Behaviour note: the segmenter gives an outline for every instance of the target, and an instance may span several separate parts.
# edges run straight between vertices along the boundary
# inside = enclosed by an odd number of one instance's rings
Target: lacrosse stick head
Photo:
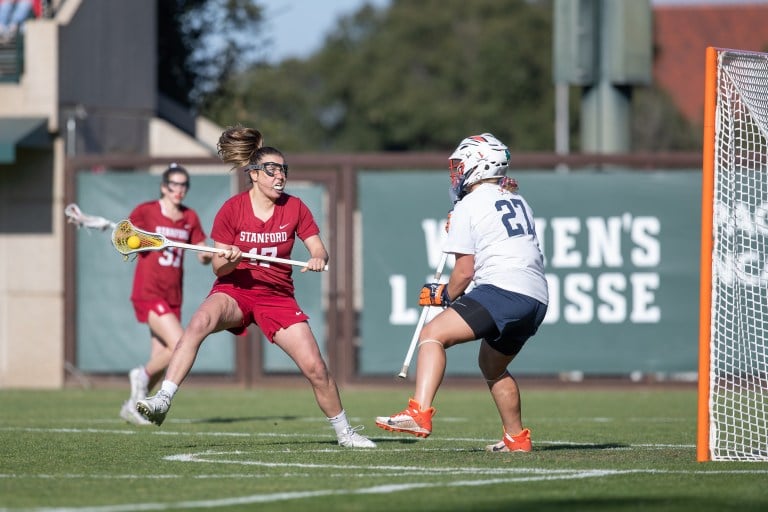
[[[76,225],[78,228],[83,227],[101,230],[103,231],[109,228],[114,228],[115,224],[111,221],[103,217],[86,214],[82,212],[77,204],[71,203],[65,207],[64,212],[68,222]]]
[[[480,181],[495,178],[501,178],[506,175],[509,163],[510,155],[508,148],[490,133],[464,138],[449,158],[451,175],[451,184],[456,198],[461,199],[467,192],[468,187]]]
[[[149,232],[137,228],[127,219],[117,223],[112,233],[112,242],[117,251],[126,256],[139,252],[157,250],[161,250],[166,246],[167,240],[163,235]]]

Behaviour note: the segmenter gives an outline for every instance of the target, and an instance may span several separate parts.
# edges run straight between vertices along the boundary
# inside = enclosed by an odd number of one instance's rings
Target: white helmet
[[[479,181],[491,178],[500,178],[506,175],[510,156],[508,148],[489,132],[481,135],[470,136],[464,139],[449,158],[450,162],[452,193],[457,200],[462,198],[467,192],[469,186]]]

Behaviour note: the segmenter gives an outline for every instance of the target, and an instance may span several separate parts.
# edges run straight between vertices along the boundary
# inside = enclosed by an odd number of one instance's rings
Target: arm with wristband
[[[456,254],[456,261],[448,283],[426,283],[421,289],[419,301],[419,306],[439,306],[444,308],[449,306],[453,301],[462,296],[464,292],[471,282],[474,274],[474,255],[470,254]]]
[[[451,302],[461,296],[469,285],[474,274],[474,256],[470,254],[456,254],[456,263],[448,283],[444,284],[436,282],[424,284],[420,293],[419,306],[435,306],[446,307],[450,306]],[[505,192],[517,193],[519,189],[517,180],[510,177],[504,177],[499,180],[499,185]],[[453,208],[448,212],[445,228],[446,232],[450,233],[451,220],[454,210]]]

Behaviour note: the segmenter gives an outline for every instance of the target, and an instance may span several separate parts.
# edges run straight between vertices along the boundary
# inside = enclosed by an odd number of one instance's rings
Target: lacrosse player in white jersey
[[[427,283],[421,290],[419,302],[421,306],[442,306],[444,310],[424,326],[419,335],[415,393],[404,410],[391,416],[376,417],[376,425],[386,430],[406,433],[425,438],[431,434],[434,409],[432,405],[446,368],[446,348],[473,340],[481,340],[478,363],[500,415],[503,428],[502,440],[485,448],[490,452],[530,452],[532,448],[530,433],[522,424],[520,393],[516,380],[506,369],[529,338],[535,334],[547,311],[548,291],[543,268],[543,258],[535,230],[533,212],[525,199],[512,187],[505,186],[509,159],[509,149],[490,133],[464,138],[450,157],[452,191],[457,200],[450,218],[450,226],[444,252],[455,254],[456,263],[447,284]],[[473,287],[464,294],[472,282]]]

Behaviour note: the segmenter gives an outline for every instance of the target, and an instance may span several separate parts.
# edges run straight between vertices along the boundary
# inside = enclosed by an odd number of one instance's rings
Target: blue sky
[[[389,5],[390,0],[267,0],[263,2],[266,7],[267,23],[265,27],[272,41],[272,47],[268,55],[270,62],[276,62],[291,57],[305,58],[321,47],[326,34],[334,27],[338,18],[354,12],[367,3],[379,7]]]
[[[261,3],[266,6],[267,23],[265,28],[272,41],[271,51],[268,53],[270,62],[277,62],[289,57],[304,58],[320,48],[328,31],[333,27],[340,16],[352,13],[367,3],[380,7],[389,5],[391,0],[265,0]],[[768,0],[652,0],[654,4],[662,5],[683,4],[681,5],[710,4],[767,3]]]

